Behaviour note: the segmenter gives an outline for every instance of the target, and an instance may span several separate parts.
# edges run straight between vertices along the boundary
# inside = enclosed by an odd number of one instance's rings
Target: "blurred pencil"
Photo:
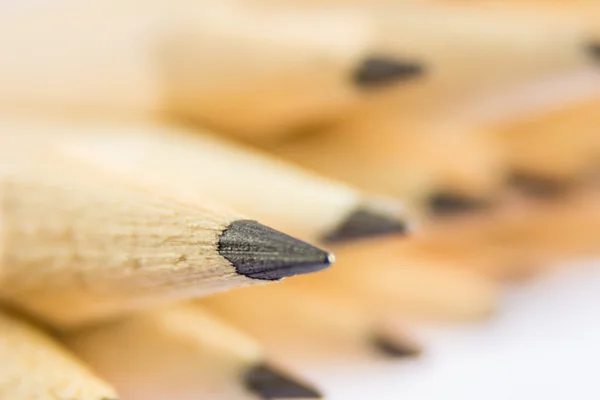
[[[427,233],[399,243],[394,251],[398,255],[443,261],[453,260],[456,267],[473,270],[490,277],[505,280],[532,276],[551,269],[559,262],[600,255],[600,243],[594,233],[600,228],[600,209],[598,205],[599,189],[592,187],[575,187],[550,202],[516,196],[503,201],[503,206],[486,215],[473,216],[449,223],[437,222],[422,228]]]
[[[305,290],[285,284],[259,288],[248,288],[212,296],[199,300],[200,304],[239,328],[261,341],[269,351],[275,354],[285,354],[290,360],[318,360],[322,362],[348,361],[353,355],[362,356],[375,353],[395,357],[411,357],[419,355],[421,351],[419,345],[404,332],[391,329],[384,321],[380,321],[374,313],[368,313],[356,302],[345,303],[343,298],[337,297],[332,293],[321,294],[311,292],[310,287]]]
[[[567,101],[561,108],[542,109],[517,120],[511,120],[497,124],[492,129],[498,136],[505,149],[505,156],[512,171],[515,183],[538,192],[554,192],[562,187],[573,184],[589,175],[600,167],[600,117],[596,114],[600,105],[600,95],[594,96],[583,100]]]
[[[321,395],[312,386],[302,382],[267,361],[261,347],[251,338],[220,321],[197,306],[185,305],[142,313],[131,318],[92,328],[64,337],[74,351],[114,385],[126,400],[191,399],[206,398],[215,399],[320,399]]]
[[[369,192],[381,194],[408,201],[410,205],[437,214],[449,213],[454,211],[479,209],[490,203],[504,183],[504,164],[495,142],[489,137],[476,132],[452,131],[452,126],[440,131],[432,124],[406,122],[400,115],[385,112],[371,112],[349,120],[332,130],[293,140],[269,149],[277,155],[303,166],[348,183]]]
[[[459,260],[455,262],[451,257],[443,259],[419,255],[409,252],[411,239],[388,238],[350,245],[336,246],[337,267],[319,274],[314,279],[299,277],[288,282],[287,285],[334,297],[339,296],[345,299],[350,305],[365,308],[386,318],[393,318],[394,315],[419,319],[454,321],[479,319],[491,316],[496,311],[498,300],[498,286],[480,273],[478,265],[461,265]]]
[[[117,396],[113,388],[98,378],[85,366],[65,349],[44,333],[12,316],[1,312],[0,320],[0,398],[9,400],[29,400],[33,399],[46,400],[116,400]]]
[[[324,251],[251,220],[212,207],[207,203],[191,205],[169,198],[176,194],[163,187],[153,191],[137,190],[133,185],[73,162],[49,154],[46,146],[35,147],[36,136],[25,130],[5,131],[12,138],[24,138],[25,145],[2,143],[2,162],[0,173],[0,220],[4,237],[1,250],[0,296],[52,323],[61,326],[78,324],[162,302],[192,297],[240,286],[265,283],[285,277],[319,270],[330,264],[333,257]]]
[[[47,5],[42,3],[24,7],[3,6],[0,15],[0,46],[6,50],[0,57],[0,106],[15,109],[34,109],[45,112],[118,114],[122,116],[150,113],[195,120],[242,137],[265,138],[308,124],[318,124],[333,118],[370,95],[375,90],[422,74],[421,63],[371,51],[373,28],[363,14],[356,10],[335,12],[319,9],[307,10],[285,7],[256,7],[237,1],[180,1],[152,0],[141,7],[137,1],[98,1],[82,4],[73,0],[60,0]]]
[[[565,18],[559,14],[536,13],[509,7],[491,10],[470,5],[406,1],[385,1],[350,4],[344,7],[361,9],[375,22],[378,34],[373,47],[388,54],[398,53],[405,57],[426,60],[427,74],[425,78],[386,93],[383,97],[392,99],[396,106],[395,113],[405,118],[431,119],[431,113],[438,109],[446,109],[447,115],[455,114],[454,110],[464,105],[477,106],[482,97],[506,96],[524,84],[549,82],[559,76],[598,69],[598,58],[595,49],[600,41],[600,32],[589,24],[582,23],[580,18]],[[330,7],[344,8],[338,4]],[[513,98],[518,99],[518,94],[512,94]]]
[[[190,199],[203,195],[248,215],[255,216],[270,225],[307,239],[331,242],[358,239],[380,235],[405,233],[408,228],[402,206],[395,201],[374,197],[368,197],[349,187],[305,171],[264,154],[197,132],[189,132],[160,124],[140,123],[141,124],[85,125],[59,125],[58,131],[71,134],[60,139],[50,138],[70,155],[126,177],[136,182],[144,182],[178,193],[188,192]]]

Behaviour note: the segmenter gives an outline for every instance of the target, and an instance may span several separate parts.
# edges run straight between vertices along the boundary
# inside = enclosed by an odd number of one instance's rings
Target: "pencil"
[[[429,258],[440,262],[451,260],[456,267],[477,271],[493,279],[502,281],[528,278],[550,270],[560,262],[596,256],[600,250],[600,245],[594,233],[600,225],[600,210],[597,205],[598,191],[593,185],[584,186],[580,185],[569,190],[551,201],[521,196],[511,196],[503,201],[503,205],[484,216],[473,215],[470,219],[464,219],[450,223],[439,221],[423,226],[424,234],[398,244],[395,251],[399,254]]]
[[[270,353],[279,355],[296,362],[347,362],[350,358],[378,355],[393,357],[414,357],[420,354],[421,348],[406,332],[390,328],[386,321],[379,321],[377,316],[364,309],[356,302],[346,302],[347,299],[327,293],[312,292],[311,287],[301,288],[286,284],[257,288],[246,288],[203,298],[198,302],[204,307],[238,328],[258,339]]]
[[[200,398],[223,399],[320,399],[322,395],[310,385],[299,380],[267,360],[259,344],[250,337],[228,325],[194,305],[179,305],[168,308],[144,312],[128,318],[67,335],[64,339],[74,352],[87,362],[101,375],[113,383],[121,395],[128,400],[147,399],[196,399]]]
[[[41,331],[13,316],[0,312],[0,375],[0,398],[14,400],[116,400],[117,396],[113,388],[98,378],[81,362],[60,345]]]
[[[409,84],[399,86],[387,92],[383,97],[393,97],[396,104],[396,113],[403,113],[404,118],[412,118],[417,115],[426,119],[430,118],[433,110],[446,107],[452,109],[466,103],[477,105],[479,98],[516,90],[522,85],[533,81],[542,82],[554,79],[556,75],[574,73],[586,69],[598,70],[598,59],[594,50],[600,40],[594,25],[581,23],[580,18],[564,18],[564,14],[551,15],[544,12],[522,12],[517,8],[502,8],[490,10],[472,5],[423,2],[390,1],[377,3],[348,4],[344,7],[360,9],[373,20],[378,32],[374,47],[380,51],[391,54],[397,53],[409,58],[426,60],[426,76]]]
[[[240,286],[266,283],[289,276],[320,270],[331,263],[333,256],[313,246],[256,222],[212,206],[210,202],[189,204],[184,201],[172,200],[168,191],[138,189],[133,184],[54,155],[43,146],[35,147],[35,135],[29,136],[26,131],[8,131],[11,138],[24,138],[25,148],[2,141],[2,160],[0,182],[0,220],[4,237],[1,262],[0,297],[28,310],[48,322],[61,327],[79,324],[163,302],[199,296]]]
[[[40,4],[24,7],[3,6],[0,13],[1,45],[6,51],[0,60],[0,104],[5,108],[83,114],[156,115],[197,121],[240,137],[257,139],[272,137],[309,124],[319,124],[335,118],[381,89],[423,75],[421,62],[371,51],[373,29],[368,19],[356,10],[333,12],[321,9],[301,9],[285,7],[257,7],[238,1],[172,2],[165,0],[153,0],[142,7],[135,1],[98,1],[81,4],[72,0],[59,0],[50,7]]]
[[[451,125],[446,127],[423,121],[414,123],[403,119],[401,115],[385,110],[381,112],[373,110],[367,113],[360,114],[331,129],[308,136],[270,147],[270,151],[301,166],[353,185],[365,191],[388,196],[407,202],[409,207],[420,210],[427,214],[439,215],[485,208],[491,204],[504,183],[504,163],[497,145],[491,135],[483,135],[477,130],[463,130],[464,126],[455,127]]]
[[[600,137],[597,133],[600,126],[600,120],[596,112],[600,104],[600,98],[597,94],[590,98],[571,101],[567,100],[560,108],[543,109],[516,120],[507,121],[491,128],[499,136],[501,145],[505,148],[507,162],[513,173],[514,182],[522,187],[528,188],[537,193],[547,193],[560,192],[560,188],[571,185],[591,174],[599,167],[600,153]]]
[[[482,275],[477,264],[465,265],[460,264],[460,259],[435,257],[435,253],[429,254],[420,254],[409,251],[412,239],[385,238],[351,245],[340,245],[335,247],[338,265],[330,270],[319,274],[312,279],[301,277],[287,282],[288,285],[317,293],[327,294],[332,297],[339,296],[354,304],[361,305],[372,313],[388,318],[398,316],[420,320],[461,321],[487,318],[495,312],[498,302],[498,285],[486,277]]]
[[[97,125],[91,124],[76,125],[62,124],[55,127],[48,146],[54,146],[69,155],[138,182],[144,182],[180,193],[188,193],[190,198],[205,196],[245,214],[259,218],[267,224],[305,239],[326,242],[339,242],[389,234],[405,234],[409,227],[403,206],[399,202],[381,197],[367,196],[348,186],[319,176],[259,152],[215,137],[203,132],[190,131],[156,123],[104,124]],[[59,133],[66,135],[59,139]]]

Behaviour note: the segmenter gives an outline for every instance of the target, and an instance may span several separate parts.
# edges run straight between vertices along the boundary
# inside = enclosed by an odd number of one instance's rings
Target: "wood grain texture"
[[[0,312],[0,398],[8,400],[116,400],[117,396],[113,388],[92,374],[91,371],[65,349],[44,333],[13,317]]]
[[[232,265],[217,252],[219,235],[238,216],[205,208],[183,204],[152,192],[140,190],[93,170],[38,152],[10,163],[4,158],[0,188],[4,243],[0,273],[0,296],[56,324],[64,325],[80,323],[161,302],[205,294],[252,283],[251,279],[238,275]]]

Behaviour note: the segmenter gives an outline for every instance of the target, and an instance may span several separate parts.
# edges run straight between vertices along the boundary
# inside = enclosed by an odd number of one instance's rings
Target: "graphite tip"
[[[388,357],[399,358],[414,358],[419,357],[422,353],[422,348],[415,343],[407,339],[403,340],[388,337],[378,333],[373,336],[371,342],[374,348],[380,353]]]
[[[593,42],[587,45],[587,51],[589,55],[597,60],[600,60],[600,42]]]
[[[399,219],[396,215],[383,213],[364,207],[359,207],[350,213],[334,230],[323,237],[324,242],[329,243],[347,241],[367,238],[381,235],[400,234],[406,234],[409,230],[406,222]]]
[[[568,182],[563,182],[558,180],[521,171],[515,171],[510,175],[509,184],[521,192],[531,197],[548,199],[558,197],[568,191]]]
[[[439,216],[446,216],[468,212],[478,211],[487,208],[490,204],[485,200],[447,192],[439,192],[431,195],[428,200],[428,207],[432,215]]]
[[[400,60],[389,57],[377,56],[372,56],[363,60],[353,74],[353,81],[357,86],[366,88],[382,86],[404,80],[413,78],[424,74],[425,70],[424,66],[419,63]]]
[[[260,398],[265,400],[288,399],[322,399],[322,395],[315,389],[303,383],[298,382],[293,378],[282,373],[270,366],[265,364],[261,364],[253,368],[246,373],[244,380],[246,388]]]
[[[333,263],[335,259],[334,255],[307,243],[251,220],[235,220],[222,233],[219,239],[218,252],[233,265],[237,273],[253,279],[268,280],[277,280],[296,275],[309,273],[321,270]]]

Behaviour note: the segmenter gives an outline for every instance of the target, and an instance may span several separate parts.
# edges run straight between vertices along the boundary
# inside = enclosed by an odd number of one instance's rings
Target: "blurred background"
[[[228,197],[216,178],[210,185],[218,202],[334,251],[338,262],[329,270],[262,288],[244,288],[201,300],[210,311],[258,340],[271,356],[316,384],[332,399],[592,399],[600,396],[594,373],[600,353],[600,3],[595,0],[312,0],[148,0],[144,1],[2,0],[0,8],[0,124],[15,120],[48,131],[120,135],[120,125],[141,132],[177,137],[180,131],[198,140],[198,158],[207,160],[202,173],[220,176],[232,187],[244,187],[244,181],[258,182]],[[372,201],[402,221],[403,230],[349,242],[354,226],[329,229],[330,211],[344,208],[338,193]],[[115,140],[106,145],[117,171],[134,158]],[[165,147],[156,171],[185,157],[181,149]],[[305,184],[295,175],[296,167],[323,184]],[[232,310],[231,301],[246,304],[245,319]],[[28,130],[11,125],[0,125],[26,138]],[[379,335],[374,345],[363,345],[372,330]],[[129,152],[144,147],[132,139]],[[211,139],[232,150],[216,150]],[[294,202],[280,193],[296,191]]]

